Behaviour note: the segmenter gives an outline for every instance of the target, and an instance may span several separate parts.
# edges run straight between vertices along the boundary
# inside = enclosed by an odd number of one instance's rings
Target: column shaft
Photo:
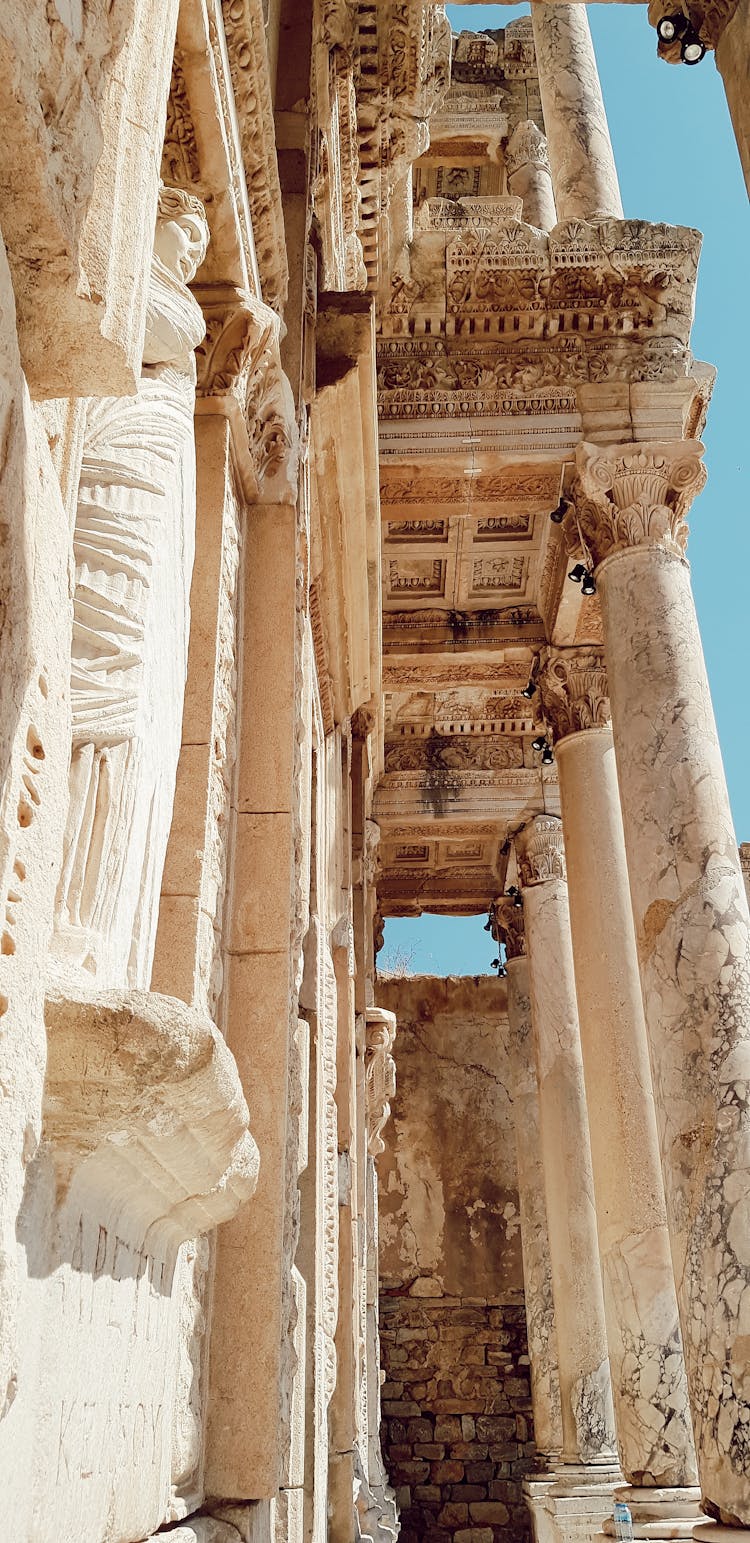
[[[654,1084],[676,1284],[683,1331],[701,1485],[709,1509],[726,1521],[750,1523],[750,1106],[750,922],[686,562],[664,546],[646,545],[614,552],[598,569],[622,809]]]
[[[692,1498],[692,1519],[697,1517],[698,1490],[685,1497],[684,1487],[698,1483],[665,1203],[611,728],[597,727],[567,734],[556,746],[568,876],[572,935],[612,1383],[621,1467],[630,1485],[683,1490],[673,1498],[679,1508]],[[690,1505],[682,1529],[691,1534]],[[669,1515],[670,1495],[663,1496],[664,1515]]]
[[[552,4],[545,0],[533,0],[531,9],[542,106],[558,219],[623,218],[623,213],[616,170],[585,4]]]
[[[509,1034],[512,1060],[518,1184],[526,1318],[531,1372],[531,1389],[536,1447],[541,1458],[558,1457],[562,1446],[562,1430],[557,1342],[542,1158],[538,1092],[532,1030],[528,959],[521,955],[507,960]]]
[[[570,1463],[613,1463],[615,1438],[588,1131],[570,936],[567,890],[564,880],[556,878],[523,887],[530,974],[530,990],[537,1059],[540,1116],[553,1291],[557,1323],[559,1374],[562,1406],[563,1460]]]

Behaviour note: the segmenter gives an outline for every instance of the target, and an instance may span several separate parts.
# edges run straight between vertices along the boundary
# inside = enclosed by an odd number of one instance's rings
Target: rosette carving
[[[549,815],[537,815],[515,836],[515,847],[521,883],[524,888],[556,879],[567,880],[562,824],[559,818]]]
[[[524,914],[522,906],[516,904],[511,896],[500,895],[492,903],[489,914],[491,935],[496,942],[504,945],[507,959],[515,958],[525,954],[525,939]]]
[[[561,650],[549,649],[538,679],[545,718],[552,730],[555,741],[574,733],[593,728],[607,727],[611,723],[606,670],[602,651],[593,648],[581,647]]]
[[[638,546],[658,547],[683,557],[688,537],[686,517],[693,499],[706,483],[706,472],[701,460],[705,448],[695,440],[601,447],[582,442],[576,450],[578,478],[583,497],[576,500],[576,513],[581,532],[591,551],[596,566],[615,551]]]

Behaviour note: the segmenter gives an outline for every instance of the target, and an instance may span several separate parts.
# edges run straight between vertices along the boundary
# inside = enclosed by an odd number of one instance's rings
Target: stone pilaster
[[[505,153],[505,163],[508,192],[523,199],[523,220],[539,229],[551,231],[557,220],[547,144],[544,134],[531,119],[517,124],[509,140]]]
[[[570,1520],[561,1522],[558,1501],[569,1511],[571,1498],[592,1529],[612,1508],[612,1485],[619,1477],[616,1461],[614,1423],[596,1228],[596,1219],[569,922],[562,826],[558,818],[540,815],[531,820],[515,839],[523,895],[530,980],[530,993],[538,1082],[542,1156],[549,1235],[551,1274],[557,1326],[563,1441],[560,1480],[546,1496],[545,1504],[552,1507],[558,1537],[577,1536]]]
[[[541,97],[558,219],[623,218],[617,175],[586,11],[580,4],[553,4],[543,0],[535,0],[531,7]]]
[[[700,444],[689,442],[578,448],[577,459],[583,495],[577,512],[595,563],[610,687],[615,746],[636,936],[649,1041],[674,1270],[683,1334],[699,1473],[706,1510],[729,1525],[750,1525],[750,1395],[747,1372],[750,1230],[747,1170],[750,1139],[750,921],[684,550],[687,508],[704,481]]]
[[[690,1536],[698,1514],[697,1474],[671,1256],[631,905],[603,653],[591,647],[549,651],[540,676],[541,701],[555,740],[568,871],[571,925],[583,1061],[588,1092],[588,1112],[609,1351],[619,1453],[637,1536]]]
[[[530,1363],[535,1442],[543,1468],[558,1459],[562,1446],[562,1430],[557,1343],[541,1144],[538,1091],[532,1028],[528,960],[525,953],[523,909],[502,896],[492,906],[493,935],[503,942],[506,950],[509,1039],[512,1071],[525,1306]]]

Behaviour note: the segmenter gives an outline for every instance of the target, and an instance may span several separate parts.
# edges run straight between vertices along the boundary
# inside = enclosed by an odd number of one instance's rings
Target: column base
[[[726,1525],[719,1523],[712,1519],[708,1519],[694,1530],[694,1536],[699,1539],[701,1543],[750,1543],[750,1527]]]
[[[634,1539],[652,1540],[692,1539],[699,1531],[701,1539],[705,1538],[705,1529],[708,1519],[703,1515],[700,1505],[700,1489],[696,1487],[646,1487],[626,1485],[615,1489],[615,1499],[624,1501],[631,1511]],[[614,1516],[609,1516],[593,1543],[608,1543],[615,1535]]]
[[[616,1465],[595,1465],[559,1463],[546,1474],[535,1475],[525,1481],[524,1492],[532,1519],[535,1543],[589,1543],[601,1528],[605,1518],[613,1513],[615,1487],[622,1487],[622,1474]]]

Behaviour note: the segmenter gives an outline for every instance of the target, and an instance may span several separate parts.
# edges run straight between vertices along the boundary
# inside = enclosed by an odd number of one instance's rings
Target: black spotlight
[[[537,683],[532,679],[530,679],[526,687],[522,690],[521,695],[527,699],[531,699],[537,690]]]
[[[514,908],[523,908],[523,900],[521,892],[517,889],[513,897],[513,902]]]
[[[532,740],[531,745],[532,749],[536,751],[543,751],[547,743],[546,737],[543,735],[539,735]]]
[[[691,66],[699,64],[705,56],[706,49],[700,38],[691,26],[688,26],[684,33],[681,45],[681,58],[684,63]]]
[[[660,41],[668,44],[682,36],[687,26],[687,18],[679,13],[661,17],[655,28]]]
[[[584,596],[589,596],[596,593],[596,585],[593,575],[587,570],[583,578],[581,586],[581,591]]]
[[[541,758],[541,765],[549,765],[553,764],[554,758],[551,747],[547,744],[544,749]]]
[[[519,890],[517,886],[513,885],[508,888],[506,892],[506,896],[513,898],[519,895]]]
[[[579,584],[584,578],[587,571],[583,563],[577,562],[568,574],[568,578],[573,582]]]
[[[484,925],[483,929],[487,932],[491,932],[492,928],[492,921],[488,916],[488,919]]]
[[[562,523],[566,512],[569,507],[570,501],[562,496],[558,505],[551,513],[550,516],[551,521],[556,524]]]

